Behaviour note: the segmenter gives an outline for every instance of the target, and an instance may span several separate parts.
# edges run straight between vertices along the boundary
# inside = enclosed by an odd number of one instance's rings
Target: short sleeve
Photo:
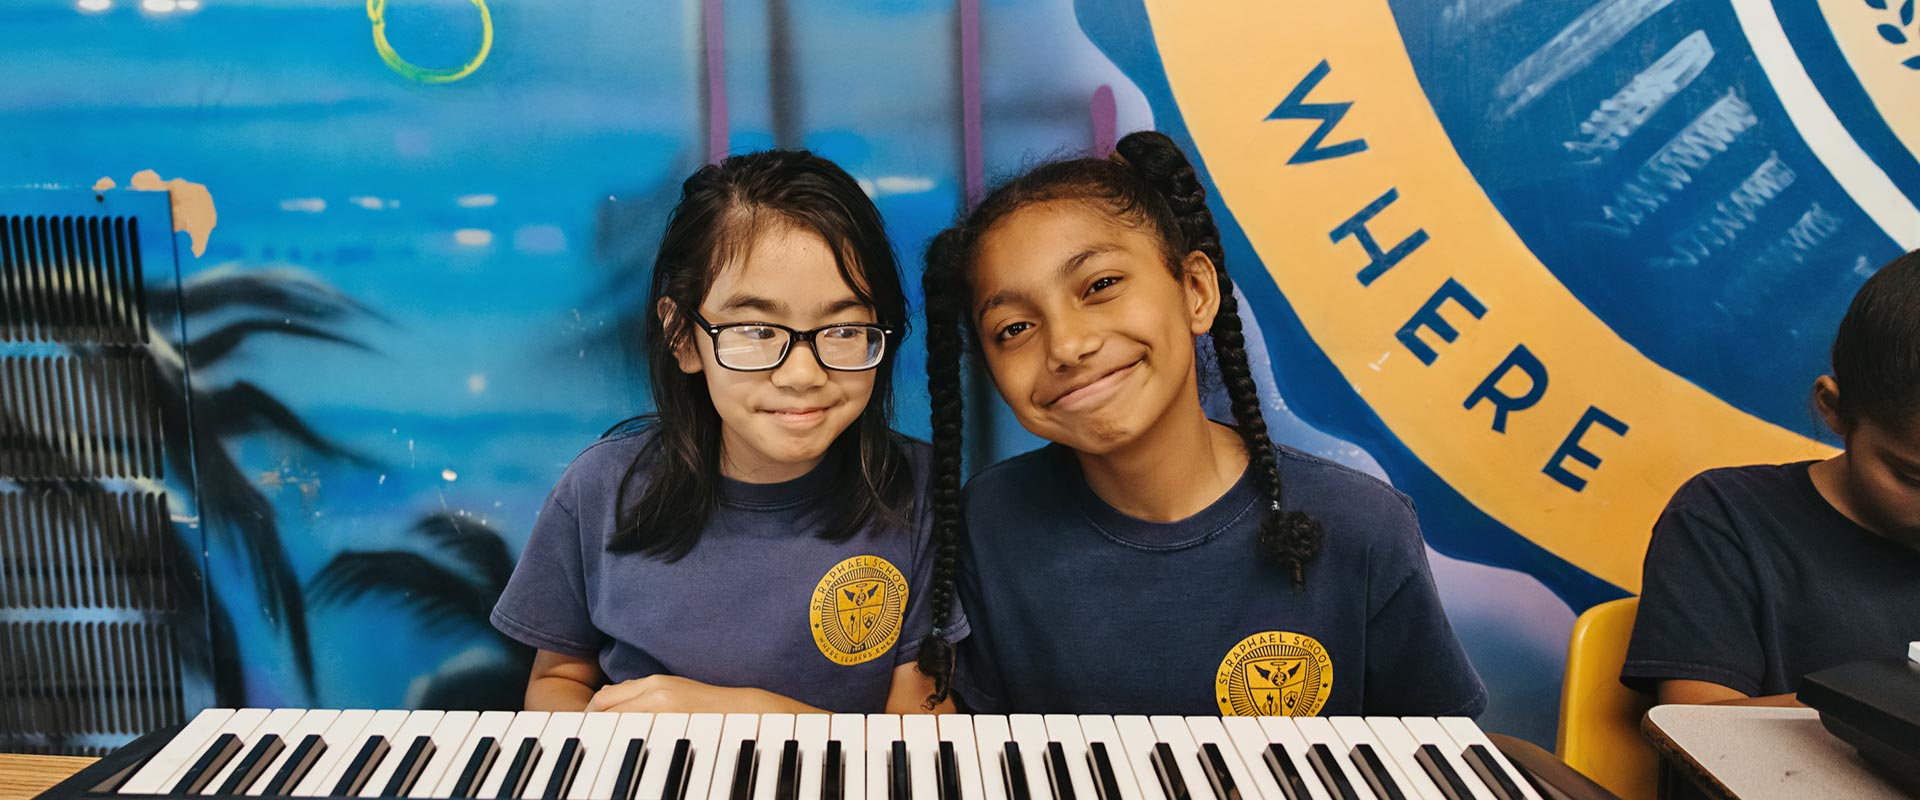
[[[1751,696],[1760,695],[1766,662],[1756,632],[1757,583],[1747,553],[1738,545],[1731,532],[1690,509],[1670,507],[1656,523],[1644,563],[1641,599],[1620,680],[1629,687],[1652,694],[1664,680],[1697,680],[1719,684]]]
[[[507,585],[491,615],[491,623],[509,637],[533,647],[579,658],[595,658],[609,638],[592,623],[582,560],[581,533],[577,518],[559,500],[567,481],[563,481],[547,499],[537,519],[535,527]]]
[[[1366,627],[1367,664],[1363,710],[1368,715],[1476,717],[1485,710],[1488,699],[1486,689],[1454,632],[1441,604],[1425,552],[1416,532],[1412,552],[1403,554],[1408,570],[1373,613]]]

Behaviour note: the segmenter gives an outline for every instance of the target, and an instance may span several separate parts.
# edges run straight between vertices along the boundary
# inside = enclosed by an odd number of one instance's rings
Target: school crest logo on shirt
[[[816,586],[809,609],[810,625],[814,641],[822,654],[836,663],[849,666],[867,662],[888,652],[896,642],[901,630],[908,593],[908,585],[902,573],[889,562],[878,556],[865,555],[846,559],[828,570]]]
[[[1248,636],[1232,648],[1223,660],[1217,673],[1215,695],[1222,714],[1244,716],[1314,716],[1323,708],[1330,695],[1334,676],[1330,656],[1317,640],[1307,635],[1283,631],[1269,631]]]

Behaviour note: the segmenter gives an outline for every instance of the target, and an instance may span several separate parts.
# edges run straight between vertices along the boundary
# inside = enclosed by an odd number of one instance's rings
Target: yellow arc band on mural
[[[372,25],[372,33],[377,52],[388,66],[400,74],[412,80],[428,83],[446,83],[460,80],[470,75],[484,63],[490,52],[494,33],[490,13],[485,0],[469,0],[479,10],[482,29],[481,43],[474,57],[460,68],[438,69],[419,67],[403,59],[387,40],[385,12],[389,0],[368,0],[367,12]]]
[[[1559,557],[1617,586],[1636,593],[1651,525],[1675,489],[1698,472],[1718,466],[1826,457],[1835,451],[1822,443],[1747,414],[1652,361],[1625,341],[1560,283],[1512,229],[1463,163],[1421,88],[1386,0],[1307,5],[1251,2],[1188,3],[1148,0],[1151,27],[1174,99],[1214,186],[1317,345],[1405,448],[1478,509]],[[1278,105],[1324,62],[1326,70],[1305,101],[1352,104],[1319,142],[1311,140],[1325,119],[1268,119]],[[1415,243],[1403,260],[1387,265],[1397,244]],[[1289,164],[1304,145],[1323,157]],[[1362,139],[1366,149],[1337,150],[1337,144]]]

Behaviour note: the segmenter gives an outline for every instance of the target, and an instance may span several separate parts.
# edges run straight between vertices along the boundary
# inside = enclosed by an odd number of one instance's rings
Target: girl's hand
[[[773,693],[751,688],[718,687],[682,677],[667,675],[654,675],[605,686],[595,693],[585,711],[676,713],[816,713],[820,710]]]

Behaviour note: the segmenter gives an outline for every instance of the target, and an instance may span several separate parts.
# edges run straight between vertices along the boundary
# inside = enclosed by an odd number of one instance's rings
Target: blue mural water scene
[[[186,705],[493,708],[517,704],[531,655],[486,622],[549,489],[581,448],[651,403],[638,343],[651,256],[682,179],[703,162],[759,148],[804,146],[845,166],[884,213],[918,310],[917,270],[924,244],[996,179],[1053,156],[1106,152],[1128,130],[1165,130],[1193,154],[1206,179],[1248,315],[1253,364],[1276,440],[1386,478],[1416,501],[1447,611],[1494,696],[1481,725],[1552,747],[1568,626],[1589,605],[1635,593],[1650,523],[1682,479],[1709,466],[1814,457],[1834,445],[1805,404],[1847,300],[1876,267],[1920,243],[1920,78],[1920,35],[1909,2],[1369,0],[1328,8],[1133,0],[672,0],[367,0],[11,0],[0,13],[0,215],[116,214],[138,221],[148,309],[137,356],[99,344],[160,387],[134,402],[184,457],[166,475],[66,476],[105,493],[164,492],[179,613],[199,618]],[[1037,445],[1003,407],[972,403],[970,468]],[[898,429],[928,435],[923,337],[915,330],[898,353]],[[58,614],[25,600],[0,613],[6,624],[120,619],[80,601]],[[72,340],[9,334],[10,359],[78,356]],[[26,729],[5,731],[25,747],[58,742]],[[106,747],[127,737],[105,732],[71,739]]]

